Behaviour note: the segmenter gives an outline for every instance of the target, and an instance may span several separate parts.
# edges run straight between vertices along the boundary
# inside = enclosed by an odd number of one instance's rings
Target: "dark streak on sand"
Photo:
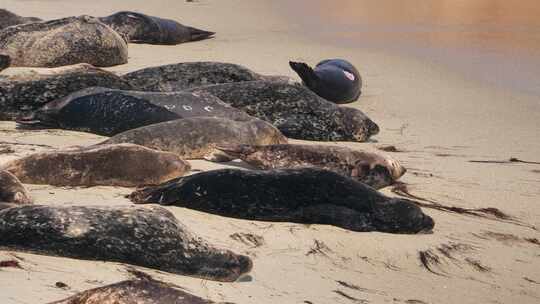
[[[433,209],[445,212],[468,215],[481,218],[490,219],[529,228],[537,231],[537,227],[522,222],[511,216],[506,214],[499,209],[494,207],[480,208],[466,208],[454,206],[447,206],[435,201],[414,195],[410,193],[406,184],[402,182],[396,182],[391,189],[392,192],[402,197],[417,200],[412,202],[417,205],[426,208]],[[423,203],[419,201],[427,202]]]
[[[343,297],[356,303],[369,303],[369,301],[363,299],[359,299],[354,297],[347,294],[342,291],[338,290],[334,290],[333,292]]]
[[[521,160],[517,158],[511,157],[510,159],[501,161],[497,160],[469,160],[469,162],[476,163],[482,163],[501,164],[517,163],[534,164],[540,164],[540,162],[532,161],[527,161]]]

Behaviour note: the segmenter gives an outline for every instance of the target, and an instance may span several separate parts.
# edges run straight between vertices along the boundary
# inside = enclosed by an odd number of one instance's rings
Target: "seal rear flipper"
[[[17,125],[16,128],[19,129],[43,129],[60,128],[60,126],[56,122],[52,120],[42,119],[38,118],[35,114],[31,114],[31,115],[24,117],[21,118],[16,120]]]
[[[250,154],[255,152],[255,150],[254,146],[249,145],[245,144],[222,144],[217,146],[216,145],[216,149],[221,151],[232,157],[241,159],[246,156]]]
[[[198,41],[210,38],[212,38],[216,33],[214,32],[202,30],[195,28],[187,26],[188,29],[191,37],[190,40],[191,41]]]
[[[289,61],[289,64],[292,69],[298,74],[307,87],[311,88],[315,88],[319,79],[319,78],[315,73],[313,69],[308,65],[306,63]]]

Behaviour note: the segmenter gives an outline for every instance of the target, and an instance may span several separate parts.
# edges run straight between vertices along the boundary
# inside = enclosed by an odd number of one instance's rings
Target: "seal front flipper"
[[[210,38],[214,38],[213,37],[216,33],[214,32],[202,30],[192,27],[186,26],[186,27],[188,30],[191,38],[190,41],[198,41]]]
[[[319,80],[319,78],[311,67],[305,63],[289,61],[289,64],[292,69],[298,74],[307,87],[312,88],[316,87],[317,84]]]

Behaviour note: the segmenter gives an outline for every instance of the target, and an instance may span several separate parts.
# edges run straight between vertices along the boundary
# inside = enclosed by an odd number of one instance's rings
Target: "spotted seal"
[[[336,172],[364,183],[376,189],[382,188],[392,184],[406,172],[405,168],[396,160],[387,156],[338,146],[317,145],[285,144],[260,146],[244,145],[217,146],[217,148],[229,155],[237,157],[255,167],[261,169],[279,169],[296,168],[310,166],[318,167]]]
[[[5,9],[0,9],[0,30],[7,27],[20,24],[38,22],[43,21],[39,18],[35,17],[23,17],[16,14]]]
[[[314,69],[305,63],[297,62],[289,62],[291,67],[300,77],[306,86],[320,96],[330,101],[337,103],[349,103],[357,100],[361,94],[362,80],[358,71],[350,62],[342,59],[330,59],[319,62]]]
[[[327,141],[365,141],[379,132],[379,126],[359,110],[353,108],[341,107],[320,97],[304,86],[274,81],[248,81],[199,87],[187,90],[194,93],[205,92],[214,95],[234,107],[244,111],[248,114],[271,123],[281,131],[285,136],[296,139]]]
[[[4,52],[10,56],[12,61],[12,66],[41,67],[55,67],[82,63],[86,63],[100,67],[107,67],[127,63],[128,55],[127,45],[123,38],[108,26],[102,23],[98,19],[85,15],[78,17],[71,17],[43,22],[23,24],[9,27],[0,31],[0,52]]]
[[[168,211],[162,208],[104,207],[24,205],[0,210],[0,248],[23,251],[40,254],[81,259],[123,263],[151,268],[172,273],[219,281],[234,281],[241,275],[250,271],[253,266],[250,258],[226,250],[216,249],[192,233]]]
[[[143,185],[158,184],[175,177],[181,176],[190,170],[190,165],[175,154],[150,149],[141,146],[130,144],[117,144],[115,145],[103,145],[32,154],[6,163],[2,168],[17,176],[23,183],[38,184],[45,184],[59,186],[94,186],[98,185],[131,187]]]
[[[355,231],[377,231],[393,233],[415,233],[431,230],[434,225],[433,219],[423,213],[421,209],[413,202],[405,199],[391,198],[384,195],[364,184],[334,172],[318,168],[300,168],[279,170],[255,171],[236,169],[223,169],[204,172],[172,180],[158,186],[150,187],[133,192],[129,197],[134,203],[158,203],[162,205],[174,205],[219,215],[251,220],[274,221],[282,221],[311,224],[328,224]]]
[[[150,16],[140,13],[128,11],[122,11],[105,17],[100,17],[99,20],[124,36],[132,43],[141,43],[156,44],[173,45],[191,41],[197,41],[210,38],[216,33],[207,31],[188,26],[185,26],[173,20]]]
[[[206,85],[215,84],[237,82],[261,80],[268,80],[282,82],[287,82],[288,78],[280,76],[265,76],[254,72],[243,66],[231,63],[215,62],[187,62],[146,68],[125,74],[123,78],[127,81],[137,90],[143,91],[168,92],[173,92]]]
[[[98,86],[126,90],[133,89],[129,84],[118,76],[112,73],[92,66],[87,64],[78,64],[72,66],[19,73],[0,78],[0,120],[14,120],[23,116],[29,115],[31,111],[37,110],[46,103],[53,101],[85,88]]]
[[[213,304],[214,302],[207,300],[178,289],[177,286],[149,278],[137,278],[123,281],[116,283],[84,291],[76,294],[66,299],[49,303],[50,304],[150,304]]]
[[[215,153],[216,145],[237,144],[243,143],[260,145],[286,143],[287,139],[275,128],[271,125],[258,119],[242,122],[223,118],[205,117],[193,117],[155,124],[127,131],[116,135],[106,140],[101,144],[132,143],[159,150],[172,152],[185,159],[199,159],[203,158],[220,160],[221,155]],[[224,160],[228,160],[224,155]]]
[[[4,170],[0,170],[0,202],[18,204],[31,204],[32,200],[28,192],[17,177],[11,173]]]

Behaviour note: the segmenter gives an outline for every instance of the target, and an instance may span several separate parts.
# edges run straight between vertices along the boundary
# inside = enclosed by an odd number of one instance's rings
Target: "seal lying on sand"
[[[4,9],[0,9],[0,30],[9,26],[10,26],[27,23],[38,22],[43,21],[39,18],[33,17],[22,17]]]
[[[0,170],[0,202],[8,203],[21,204],[31,204],[32,200],[28,192],[21,183],[18,178],[8,171]]]
[[[150,149],[132,144],[120,144],[118,145],[102,145],[79,149],[37,153],[11,161],[4,165],[3,169],[12,173],[25,183],[36,184],[46,184],[58,186],[94,186],[98,185],[131,187],[143,185],[155,185],[183,175],[190,170],[190,165],[174,154]]]
[[[244,122],[234,121],[222,118],[202,117],[181,119],[147,126],[120,133],[103,142],[102,144],[132,143],[159,150],[172,152],[185,159],[199,159],[204,158],[211,159],[218,156],[214,155],[216,146],[221,145],[242,143],[260,145],[286,143],[287,139],[273,126],[263,121],[256,119]]]
[[[234,281],[241,275],[251,270],[252,262],[248,257],[236,254],[230,251],[213,248],[200,238],[195,236],[168,211],[162,208],[104,207],[85,207],[79,206],[63,207],[28,205],[0,210],[0,248],[5,248],[41,254],[73,258],[124,263],[146,267],[172,273],[197,277],[210,280],[225,281]]]
[[[1,71],[7,68],[11,65],[11,60],[9,56],[4,54],[0,54],[0,71]]]
[[[106,17],[100,17],[99,20],[112,28],[128,39],[129,42],[136,43],[158,44],[173,45],[191,41],[196,41],[211,38],[215,33],[183,25],[173,20],[156,17],[129,11],[122,11]]]
[[[74,66],[51,69],[47,69],[47,73],[25,73],[8,76],[4,78],[0,78],[0,120],[13,120],[26,115],[42,106],[46,103],[66,96],[72,93],[88,87],[101,86],[103,87],[130,90],[131,86],[119,77],[110,72],[99,69],[87,64],[72,65]]]
[[[330,101],[337,103],[349,103],[357,100],[361,93],[362,80],[359,73],[355,67],[347,61],[340,59],[331,59],[322,61],[313,69],[305,63],[295,62],[289,62],[291,67],[300,77],[306,86],[320,96]]]
[[[320,145],[311,145],[282,144],[278,145],[257,146],[247,145],[233,145],[220,147],[216,147],[231,156],[237,157],[249,164],[260,169],[282,169],[306,167],[316,167],[336,172],[364,183],[377,189],[385,187],[392,184],[404,174],[406,170],[402,167],[400,163],[392,158],[373,153],[350,149],[345,147]]]
[[[394,233],[415,233],[433,229],[434,221],[422,212],[412,201],[387,197],[368,186],[334,172],[316,168],[303,168],[282,170],[254,171],[235,169],[225,169],[204,172],[169,181],[161,185],[136,191],[128,196],[134,203],[158,203],[164,205],[174,205],[220,215],[252,220],[275,221],[283,221],[312,224],[328,224],[355,231],[378,231]]]
[[[156,123],[182,118],[206,116],[228,118],[232,120],[245,121],[255,119],[244,112],[230,106],[212,95],[203,93],[198,95],[192,93],[176,92],[150,92],[117,90],[95,87],[75,92],[61,99],[47,103],[46,105],[29,115],[17,121],[22,127],[37,128],[56,128],[88,132],[107,136],[111,136],[129,130]]]
[[[95,18],[86,16],[72,17],[49,21],[25,24],[9,27],[0,31],[0,51],[10,55],[12,62],[12,66],[43,67],[55,67],[80,63],[86,63],[101,67],[107,67],[127,63],[128,55],[127,44],[119,34]]]
[[[84,291],[63,300],[53,302],[48,304],[142,304],[211,304],[216,302],[209,301],[183,291],[176,288],[176,286],[148,278],[135,279],[128,280],[105,286]]]
[[[155,105],[146,100],[117,91],[108,91],[104,89],[87,95],[85,90],[77,92],[55,101],[50,102],[30,115],[16,121],[24,127],[39,128],[56,128],[87,132],[107,136],[111,136],[129,130],[148,125],[181,118],[178,114],[172,112],[163,107]]]
[[[146,91],[173,92],[206,85],[215,84],[237,82],[261,80],[265,79],[286,82],[287,78],[279,76],[266,76],[260,75],[242,66],[230,63],[212,62],[187,62],[147,68],[135,71],[124,75],[123,78],[129,82],[136,90]]]
[[[338,106],[321,98],[304,86],[272,81],[251,81],[198,87],[188,91],[196,93],[203,92],[212,94],[234,107],[244,111],[249,114],[271,123],[279,129],[285,136],[296,139],[330,141],[365,141],[379,132],[379,127],[363,113],[356,109]]]

